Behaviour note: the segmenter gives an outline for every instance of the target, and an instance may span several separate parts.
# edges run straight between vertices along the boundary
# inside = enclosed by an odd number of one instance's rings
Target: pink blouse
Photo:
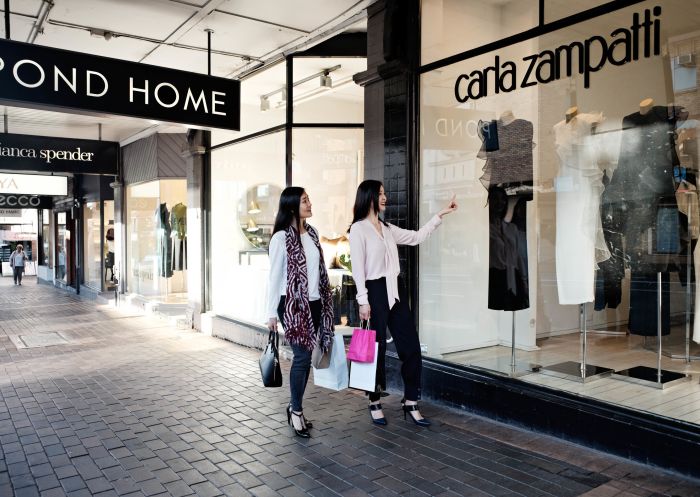
[[[386,226],[381,223],[382,235],[379,234],[368,218],[353,224],[350,230],[350,242],[352,269],[352,273],[357,292],[357,300],[360,305],[368,305],[368,296],[365,281],[386,277],[389,308],[393,307],[395,301],[399,300],[398,285],[398,276],[400,272],[400,266],[397,245],[416,245],[427,239],[430,235],[442,222],[441,218],[435,214],[419,231],[406,230],[390,224]]]

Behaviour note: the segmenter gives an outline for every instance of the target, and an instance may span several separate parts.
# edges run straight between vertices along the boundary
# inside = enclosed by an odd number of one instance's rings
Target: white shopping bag
[[[314,383],[315,385],[337,391],[343,390],[347,388],[349,379],[345,347],[342,334],[335,334],[330,363],[329,368],[319,369],[314,368]]]
[[[375,343],[375,348],[374,361],[371,363],[363,363],[352,361],[350,361],[350,372],[349,387],[362,390],[373,392],[376,390],[376,375],[378,355],[378,343]]]

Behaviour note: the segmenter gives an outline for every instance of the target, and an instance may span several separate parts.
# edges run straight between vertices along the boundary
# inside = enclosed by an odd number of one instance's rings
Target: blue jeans
[[[303,397],[310,373],[312,351],[307,350],[303,347],[290,344],[294,355],[290,372],[290,389],[292,410],[300,413],[303,409],[302,405]],[[322,307],[320,300],[310,301],[310,309],[314,328],[319,329]],[[284,314],[285,296],[281,296],[280,302],[277,309],[278,317],[284,329]]]

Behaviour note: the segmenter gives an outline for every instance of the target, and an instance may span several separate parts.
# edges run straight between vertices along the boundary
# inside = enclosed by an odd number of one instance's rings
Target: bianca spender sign
[[[583,75],[584,88],[589,88],[592,74],[599,71],[607,64],[619,66],[644,58],[660,55],[660,18],[662,10],[660,6],[656,6],[652,9],[646,9],[641,17],[639,13],[633,13],[631,26],[617,28],[610,33],[610,41],[603,36],[595,35],[583,41],[575,41],[567,45],[562,45],[552,50],[544,50],[536,54],[523,57],[520,68],[512,61],[502,61],[497,55],[492,66],[466,74],[461,74],[457,77],[454,88],[455,97],[460,103],[488,96],[491,89],[496,94],[506,92],[559,80],[563,77],[570,77],[575,73]]]
[[[0,40],[0,102],[12,105],[45,108],[53,110],[95,114],[110,114],[187,124],[195,126],[240,130],[240,81],[131,62],[6,40]]]
[[[0,169],[4,170],[94,174],[110,174],[115,176],[118,172],[119,146],[118,142],[57,138],[5,133],[0,133]]]

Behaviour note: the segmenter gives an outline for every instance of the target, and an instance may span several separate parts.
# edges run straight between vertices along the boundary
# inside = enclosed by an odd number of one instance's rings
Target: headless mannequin
[[[501,122],[505,125],[507,125],[511,123],[515,120],[515,116],[511,110],[506,110],[501,114],[500,118]]]
[[[640,114],[643,115],[647,114],[653,107],[654,105],[654,101],[652,98],[648,98],[643,100],[640,102]]]
[[[569,123],[578,113],[578,106],[574,106],[566,110],[565,117],[566,123]]]

